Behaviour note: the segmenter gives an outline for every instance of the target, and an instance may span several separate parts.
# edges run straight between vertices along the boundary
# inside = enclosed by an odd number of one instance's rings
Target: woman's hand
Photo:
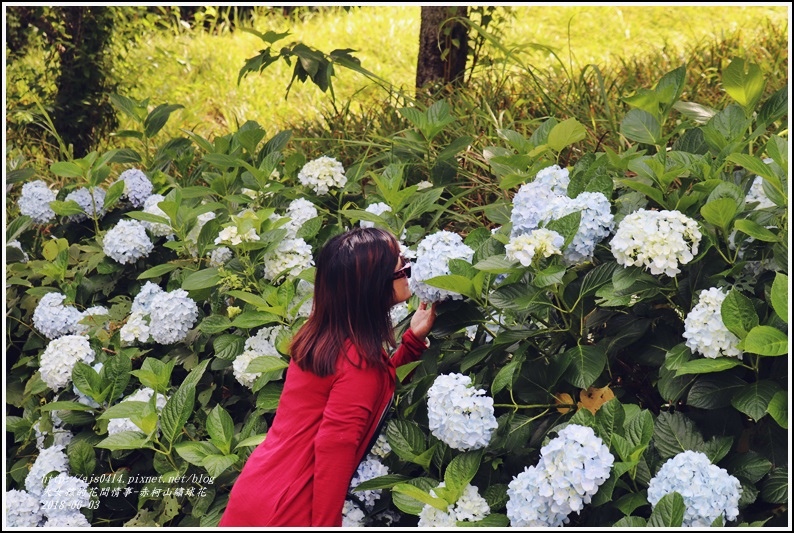
[[[437,302],[434,302],[429,308],[427,302],[421,302],[411,319],[410,328],[414,334],[419,340],[424,341],[432,328],[436,317],[436,308]]]

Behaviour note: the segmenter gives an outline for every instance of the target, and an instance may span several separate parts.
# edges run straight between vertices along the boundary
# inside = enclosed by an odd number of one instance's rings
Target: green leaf
[[[202,460],[201,466],[204,467],[212,478],[217,478],[229,468],[235,464],[240,459],[236,454],[228,455],[212,454],[214,455],[209,455]]]
[[[702,436],[693,422],[680,412],[669,413],[661,412],[657,418],[654,428],[654,444],[662,459],[668,459],[683,451],[692,450],[698,450],[704,443]]]
[[[479,295],[475,293],[473,284],[471,280],[463,276],[450,274],[432,277],[423,281],[425,284],[451,292],[467,296],[471,298],[476,299]]]
[[[661,126],[658,120],[652,114],[640,109],[631,109],[625,116],[620,125],[620,132],[630,140],[635,142],[653,145],[657,145],[661,144],[662,136]]]
[[[198,327],[198,329],[204,333],[212,335],[224,331],[232,326],[231,321],[226,316],[218,315],[209,315],[202,320]]]
[[[789,295],[788,286],[788,276],[780,272],[777,272],[771,288],[770,298],[770,302],[775,312],[784,322],[788,322],[789,311],[788,300]]]
[[[726,160],[741,166],[752,173],[762,177],[766,181],[777,191],[786,196],[785,190],[782,185],[780,179],[774,172],[770,166],[766,164],[759,158],[746,154],[735,152],[726,156]]]
[[[184,106],[179,104],[160,104],[150,112],[143,122],[146,137],[151,138],[161,130],[168,120],[173,111],[184,108]]]
[[[732,98],[743,107],[748,117],[755,109],[763,94],[765,83],[764,77],[760,67],[752,63],[746,63],[740,58],[733,58],[731,62],[723,72],[722,80],[724,89],[728,94]]]
[[[258,373],[273,372],[287,368],[290,365],[280,357],[269,355],[264,355],[252,359],[245,371],[249,373]]]
[[[491,513],[481,519],[476,521],[456,521],[456,527],[471,527],[494,528],[508,528],[510,525],[510,520],[505,514],[499,513]]]
[[[731,289],[725,298],[721,306],[721,317],[724,324],[729,331],[741,339],[745,338],[748,332],[759,324],[759,319],[751,300],[736,289]]]
[[[607,357],[605,351],[600,346],[578,345],[567,350],[563,355],[571,361],[565,374],[566,380],[574,386],[585,389],[591,386],[600,375],[606,365]]]
[[[218,337],[213,341],[214,354],[218,358],[231,361],[243,352],[245,341],[245,339],[239,335],[226,334]]]
[[[422,364],[421,359],[420,361],[416,361],[402,365],[397,368],[396,373],[399,382],[403,382],[411,373],[414,369]]]
[[[265,325],[271,323],[279,322],[279,318],[276,314],[260,311],[246,311],[234,319],[231,323],[232,326],[241,328],[250,329]]]
[[[150,268],[138,275],[137,279],[149,279],[153,278],[160,277],[179,268],[179,266],[171,263],[163,263]]]
[[[71,178],[79,178],[84,176],[84,170],[77,163],[66,161],[54,162],[50,167],[50,171],[57,176]]]
[[[476,474],[480,466],[482,455],[482,451],[478,450],[463,453],[454,457],[447,467],[444,475],[445,489],[451,494],[452,498],[445,498],[449,504],[454,504],[462,495],[466,487]]]
[[[761,498],[766,502],[776,504],[784,504],[788,502],[789,484],[788,467],[780,467],[773,470],[764,482],[761,488]]]
[[[56,215],[62,216],[66,216],[80,214],[84,214],[85,212],[83,208],[75,200],[62,201],[54,200],[49,203],[50,207]]]
[[[480,261],[473,265],[476,269],[491,273],[498,274],[509,272],[518,265],[514,262],[506,259],[505,255],[501,254],[502,255],[492,255]]]
[[[88,396],[98,403],[101,403],[104,399],[101,390],[101,380],[99,374],[90,366],[78,360],[72,369],[72,381],[79,391]]]
[[[176,444],[174,447],[180,457],[189,463],[197,466],[201,466],[203,460],[210,455],[217,454],[219,450],[215,446],[208,442],[202,441],[184,441]]]
[[[709,202],[701,207],[700,212],[703,217],[706,221],[728,233],[728,228],[730,228],[732,222],[738,211],[738,205],[734,199],[724,197]]]
[[[492,394],[496,394],[504,388],[507,387],[508,390],[512,390],[512,383],[516,375],[520,371],[521,363],[522,362],[514,360],[501,368],[495,377],[491,386]]]
[[[241,447],[255,447],[262,443],[266,438],[267,434],[260,434],[258,435],[254,435],[240,441],[234,448],[235,450]]]
[[[749,384],[742,390],[734,396],[731,403],[736,409],[755,420],[756,422],[765,416],[772,399],[781,388],[776,382],[765,380]]]
[[[788,429],[788,395],[786,391],[779,391],[774,394],[767,407],[767,413],[777,422],[779,426],[785,429]]]
[[[116,203],[121,197],[124,193],[125,184],[124,181],[120,180],[115,183],[109,187],[103,202],[103,209],[108,212]]]
[[[554,151],[559,152],[569,146],[586,138],[586,131],[583,125],[574,118],[570,118],[555,125],[549,133],[547,143]]]
[[[714,359],[707,358],[691,360],[681,364],[677,367],[675,375],[677,377],[682,375],[695,374],[702,374],[720,372],[733,368],[742,364],[738,359],[729,357],[721,357]]]
[[[192,273],[183,279],[181,288],[188,291],[210,288],[216,286],[221,280],[217,267],[211,267]]]
[[[405,495],[424,504],[428,505],[445,512],[447,511],[448,505],[446,501],[440,498],[435,497],[415,486],[403,483],[392,486],[392,491]]]
[[[729,406],[732,398],[736,394],[748,384],[733,373],[717,374],[704,375],[697,378],[692,385],[688,393],[686,401],[687,405],[703,409],[717,409]]]
[[[138,450],[144,448],[147,441],[147,436],[140,432],[136,431],[123,431],[109,436],[95,445],[96,447],[108,449],[112,451],[121,450]]]
[[[360,483],[353,488],[354,493],[367,490],[374,490],[389,489],[399,483],[403,483],[407,481],[406,476],[398,474],[386,474]]]
[[[751,483],[756,483],[769,473],[773,465],[770,461],[761,455],[753,451],[733,455],[721,465],[732,475],[743,478],[747,480]]]
[[[86,440],[77,440],[69,445],[67,449],[70,471],[71,474],[81,477],[88,477],[92,475],[96,466],[96,457],[93,446]]]
[[[778,356],[788,354],[788,339],[787,335],[776,328],[769,326],[761,325],[755,327],[750,330],[740,346],[746,352],[766,356]]]
[[[101,414],[97,419],[106,419],[129,418],[134,415],[139,413],[144,409],[147,402],[142,401],[126,400],[110,407]]]
[[[193,411],[196,389],[195,384],[191,384],[185,381],[173,395],[169,398],[160,415],[160,424],[164,439],[169,443],[173,443],[178,435],[180,434]]]
[[[734,221],[734,229],[742,232],[757,240],[765,242],[777,242],[779,239],[778,235],[757,223],[749,219],[738,219]]]
[[[39,409],[42,411],[51,411],[66,410],[70,411],[74,410],[79,411],[94,411],[95,408],[78,402],[70,401],[56,401],[42,405]]]
[[[613,523],[611,527],[615,528],[619,527],[636,529],[641,528],[645,528],[647,523],[645,519],[641,517],[635,516],[626,516]]]
[[[420,427],[415,422],[404,420],[391,420],[387,426],[385,434],[389,444],[397,456],[406,461],[415,462],[427,449],[425,436]],[[429,458],[423,466],[429,466]]]
[[[664,495],[655,505],[647,524],[647,527],[657,527],[678,528],[682,526],[686,507],[684,501],[683,496],[677,492],[673,492]]]
[[[216,405],[210,412],[207,417],[206,428],[210,437],[210,441],[222,452],[227,455],[231,452],[232,439],[234,435],[234,422],[228,412],[219,405]]]

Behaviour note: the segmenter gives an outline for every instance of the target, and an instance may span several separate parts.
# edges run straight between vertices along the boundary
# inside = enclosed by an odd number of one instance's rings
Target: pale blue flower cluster
[[[106,255],[117,262],[123,264],[132,263],[141,258],[148,256],[154,247],[152,242],[146,232],[146,228],[140,221],[129,219],[123,219],[107,232],[103,240],[103,250]]]
[[[301,184],[310,188],[319,195],[323,195],[328,193],[330,188],[340,188],[345,186],[347,179],[343,165],[337,159],[326,156],[322,156],[314,160],[307,162],[298,173],[298,178]]]
[[[369,512],[373,509],[377,500],[381,498],[381,489],[360,491],[353,491],[357,485],[372,479],[389,474],[389,468],[381,462],[379,458],[370,454],[366,459],[359,464],[355,473],[350,483],[349,488],[353,495],[360,500]]]
[[[728,294],[722,289],[715,287],[700,291],[698,302],[687,315],[684,320],[685,329],[683,336],[686,340],[686,346],[694,352],[698,352],[705,357],[714,359],[722,356],[737,357],[741,359],[743,352],[739,347],[741,340],[724,325],[721,313],[721,306]]]
[[[442,511],[430,505],[426,504],[421,511],[419,517],[418,527],[456,527],[458,522],[478,522],[490,514],[490,508],[486,500],[480,495],[476,486],[467,484],[460,498],[452,504],[448,505],[446,511]],[[430,489],[430,495],[438,497],[434,489]],[[437,488],[445,488],[445,483],[441,482]]]
[[[70,382],[73,368],[78,361],[88,364],[93,363],[95,356],[95,351],[90,345],[87,336],[77,335],[66,335],[50,341],[40,357],[39,369],[42,381],[53,391],[57,391],[64,387]]]
[[[56,292],[50,292],[41,297],[33,314],[33,324],[36,329],[49,339],[54,339],[61,336],[75,333],[77,328],[78,322],[84,317],[76,307],[63,305],[66,296]]]
[[[124,181],[124,192],[122,197],[126,197],[135,208],[143,206],[148,197],[152,194],[153,186],[151,182],[145,173],[138,169],[128,169],[120,174],[119,179]]]
[[[614,226],[614,221],[609,200],[602,193],[590,192],[582,192],[574,199],[567,197],[567,188],[569,183],[568,170],[554,165],[540,171],[532,182],[522,185],[514,197],[511,215],[512,230],[511,237],[515,237],[532,232],[542,225],[572,213],[579,212],[581,216],[579,227],[572,241],[563,252],[564,263],[571,265],[590,260],[597,244],[610,234]]]
[[[41,429],[43,419],[41,418],[34,423],[32,427],[36,435],[36,445],[37,449],[41,450],[46,448],[45,443],[49,435],[52,434],[52,442],[50,446],[55,445],[66,446],[71,442],[74,437],[71,431],[62,427],[63,421],[53,417],[52,424],[52,431],[50,432]],[[47,413],[42,413],[43,418]],[[94,407],[98,407],[97,403]]]
[[[67,216],[69,221],[79,222],[91,217],[93,218],[95,214],[98,219],[105,215],[104,202],[106,195],[106,191],[99,187],[93,188],[93,192],[83,186],[70,192],[65,198],[65,201],[73,200],[83,209],[84,213]]]
[[[157,285],[148,281],[141,289],[138,295],[134,298],[130,315],[120,331],[120,338],[125,344],[130,344],[136,341],[149,342],[150,338],[155,342],[162,344],[172,344],[183,340],[186,336],[198,317],[198,306],[182,288],[169,292],[165,292]]]
[[[22,187],[21,194],[18,200],[18,206],[21,214],[28,216],[36,223],[43,224],[48,222],[55,218],[55,213],[50,206],[50,202],[56,200],[57,192],[50,190],[46,183],[42,180],[25,183]]]
[[[296,238],[294,239],[285,239],[279,243],[275,249],[267,253],[264,258],[264,276],[267,280],[276,281],[285,275],[289,277],[296,277],[304,270],[314,265],[311,245],[307,244],[303,238]]]
[[[758,202],[758,205],[755,206],[755,209],[773,208],[775,205],[766,194],[763,187],[764,180],[761,176],[756,176],[745,198],[745,202],[749,203]]]
[[[275,326],[261,328],[254,336],[248,338],[245,342],[243,352],[235,358],[232,365],[233,369],[233,374],[239,383],[251,389],[255,382],[262,374],[261,372],[253,373],[246,371],[249,365],[253,359],[264,356],[281,357],[276,347],[278,336],[287,330],[286,326],[280,325]]]
[[[648,500],[654,508],[661,498],[667,494],[677,492],[683,497],[686,509],[682,526],[687,527],[710,527],[714,520],[721,516],[729,521],[738,517],[738,505],[742,490],[740,481],[723,469],[711,463],[708,457],[704,453],[688,450],[680,453],[665,462],[649,484],[647,492]]]
[[[384,433],[380,433],[370,451],[372,455],[383,458],[387,457],[392,450],[392,449]]]
[[[696,222],[679,211],[639,209],[625,217],[619,224],[616,232],[610,244],[613,255],[620,265],[646,267],[653,275],[664,274],[672,278],[680,272],[679,265],[687,264],[696,256],[702,235]]]
[[[111,435],[125,431],[134,431],[141,432],[140,428],[128,418],[111,418],[108,422],[107,432]],[[142,402],[149,402],[155,393],[155,391],[149,387],[143,387],[121,400],[121,402],[131,401]],[[157,393],[155,401],[156,409],[158,413],[163,409],[167,402],[168,398],[161,393]]]
[[[390,310],[390,316],[392,325],[396,327],[399,323],[409,315],[409,310],[408,306],[406,302],[401,302],[394,305]]]
[[[541,448],[541,458],[536,466],[530,466],[513,478],[508,487],[507,515],[513,527],[559,527],[568,522],[568,515],[574,511],[579,513],[609,476],[614,460],[607,447],[591,428],[574,424],[570,424],[558,432],[558,436]]]
[[[25,479],[25,487],[28,493],[38,498],[42,496],[44,489],[44,479],[50,472],[67,473],[69,466],[68,458],[64,450],[64,446],[55,445],[40,451],[29,471]]]
[[[391,207],[387,204],[383,202],[379,202],[368,205],[364,211],[377,215],[381,215],[386,212],[390,212],[392,211]],[[360,220],[359,223],[361,227],[370,228],[375,226],[374,222],[364,220]]]
[[[80,513],[78,509],[88,506],[91,498],[88,489],[88,482],[63,472],[51,479],[43,491],[40,499],[44,512],[50,523],[60,522],[59,518],[66,518]]]
[[[454,373],[438,375],[427,392],[428,420],[431,433],[449,446],[458,450],[465,451],[483,448],[488,445],[498,424],[494,415],[493,398],[485,395],[485,389],[475,389],[470,377]]]
[[[4,504],[6,520],[5,525],[11,528],[28,528],[39,527],[44,518],[41,502],[37,497],[24,490],[19,490],[14,489],[5,492]]]
[[[346,499],[343,505],[342,514],[342,527],[346,528],[363,527],[366,525],[366,518],[364,512],[353,501]]]
[[[446,230],[440,230],[423,238],[417,245],[417,260],[412,266],[412,275],[409,282],[412,292],[425,302],[432,302],[450,299],[462,299],[463,295],[428,285],[425,281],[433,277],[451,274],[448,262],[452,259],[461,259],[471,262],[475,251],[464,243],[460,235]]]
[[[209,254],[209,265],[214,267],[218,267],[223,265],[227,262],[233,258],[233,254],[232,250],[225,246],[221,246],[212,250]]]
[[[165,200],[165,197],[159,194],[152,194],[144,200],[143,208],[143,212],[149,214],[161,217],[166,220],[170,220],[168,216],[159,206],[159,203]],[[170,237],[174,235],[174,231],[169,224],[157,222],[142,221],[142,223],[153,237]]]

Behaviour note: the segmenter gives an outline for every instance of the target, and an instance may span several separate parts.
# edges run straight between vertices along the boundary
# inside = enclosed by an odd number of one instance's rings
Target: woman
[[[290,343],[291,358],[278,408],[266,438],[252,453],[232,489],[220,526],[341,526],[343,505],[353,474],[371,442],[382,414],[389,404],[396,385],[396,367],[417,360],[426,347],[425,340],[435,320],[435,305],[420,304],[393,357],[387,357],[383,344],[396,345],[389,312],[392,306],[409,298],[410,263],[400,256],[400,245],[392,234],[377,228],[357,228],[329,239],[317,259],[312,313]]]

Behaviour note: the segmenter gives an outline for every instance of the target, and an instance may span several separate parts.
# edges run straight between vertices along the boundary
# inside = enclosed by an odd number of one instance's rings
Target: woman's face
[[[394,304],[404,302],[408,300],[412,294],[409,286],[410,268],[410,262],[401,256],[397,260],[394,270],[393,290],[394,294]]]

